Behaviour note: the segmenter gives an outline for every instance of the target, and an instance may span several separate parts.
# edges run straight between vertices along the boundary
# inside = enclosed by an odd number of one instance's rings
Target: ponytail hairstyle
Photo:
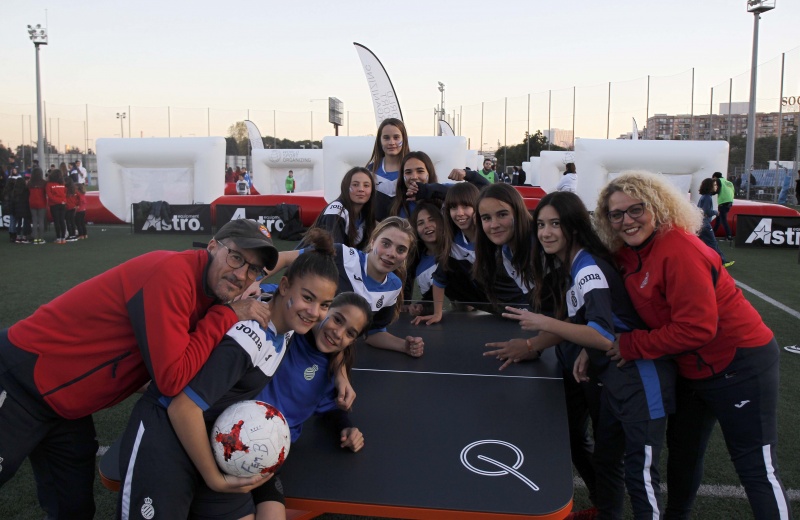
[[[288,268],[284,276],[291,284],[295,279],[311,275],[318,276],[331,281],[338,285],[339,272],[334,259],[335,251],[331,236],[327,231],[317,228],[312,228],[307,232],[305,241],[312,248],[296,258]]]
[[[358,337],[365,337],[367,331],[371,328],[372,320],[372,313],[370,305],[364,297],[354,292],[343,292],[336,296],[329,307],[328,314],[336,308],[349,305],[355,307],[361,311],[366,318],[366,322],[363,328],[359,332]],[[355,340],[339,353],[329,355],[332,359],[328,372],[330,376],[334,376],[343,365],[349,378],[351,370],[355,360]]]
[[[76,188],[79,193],[84,194],[86,193],[86,189],[85,184],[81,183],[79,184],[77,184]]]
[[[434,183],[438,182],[433,163],[429,156],[425,153],[421,151],[413,151],[404,155],[401,162],[399,174],[396,183],[396,194],[390,212],[391,215],[400,215],[401,210],[405,210],[406,215],[411,215],[406,198],[408,187],[405,182],[404,171],[407,161],[411,159],[416,159],[422,162],[428,174],[428,179],[426,183]]]
[[[444,231],[449,248],[445,251],[441,251],[438,258],[439,266],[446,270],[448,269],[449,250],[458,233],[461,231],[450,216],[450,210],[458,206],[470,206],[474,208],[473,224],[477,226],[477,203],[480,192],[477,187],[468,182],[461,182],[453,185],[448,189],[442,208],[442,212],[445,222]]]
[[[375,228],[370,238],[368,246],[371,248],[385,230],[392,228],[397,228],[408,236],[409,240],[409,250],[404,264],[397,268],[393,273],[401,280],[401,287],[404,287],[406,282],[408,265],[409,258],[413,258],[416,253],[416,234],[413,228],[407,219],[395,216],[390,216],[378,223]],[[402,289],[396,303],[394,315],[392,321],[397,318],[404,303],[404,297]]]
[[[372,154],[367,166],[371,169],[372,173],[376,173],[378,169],[381,165],[385,156],[381,142],[382,131],[387,126],[395,126],[400,130],[403,141],[399,155],[402,159],[410,150],[408,143],[408,137],[405,125],[400,119],[394,118],[387,118],[379,125]]]
[[[498,268],[498,260],[501,261],[501,248],[490,241],[483,228],[479,212],[480,202],[491,197],[510,206],[514,218],[514,229],[513,235],[507,244],[512,252],[511,264],[528,287],[534,287],[534,279],[532,263],[532,251],[531,242],[533,238],[532,218],[524,204],[524,200],[517,190],[507,183],[495,183],[484,187],[480,193],[476,204],[477,224],[475,247],[476,261],[473,267],[473,277],[486,292],[490,302],[496,304],[498,301],[494,286]]]

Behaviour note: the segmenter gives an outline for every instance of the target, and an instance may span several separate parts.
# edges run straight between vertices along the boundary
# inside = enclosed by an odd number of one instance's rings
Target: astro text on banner
[[[225,205],[218,204],[215,209],[217,229],[232,220],[246,218],[254,220],[265,226],[272,237],[276,237],[285,240],[298,240],[303,230],[299,205],[283,204],[275,206]]]
[[[779,217],[759,215],[744,215],[738,214],[737,219],[736,238],[735,247],[755,247],[784,248],[797,249],[800,245],[800,217]]]
[[[354,42],[357,51],[365,74],[374,108],[377,128],[386,118],[396,118],[402,120],[402,114],[396,94],[390,79],[385,69],[378,58],[369,49],[362,45]]]
[[[169,205],[162,202],[142,202],[133,204],[133,227],[134,233],[145,233],[155,234],[168,233],[212,235],[212,226],[210,205],[206,204],[182,205]]]

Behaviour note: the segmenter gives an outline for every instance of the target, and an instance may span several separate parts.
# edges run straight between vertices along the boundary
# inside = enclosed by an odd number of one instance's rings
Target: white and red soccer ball
[[[282,413],[272,405],[260,401],[250,400],[240,402],[230,406],[218,417],[210,434],[212,449],[217,463],[223,472],[230,475],[246,477],[275,472],[282,465],[289,453],[290,445],[290,429]]]

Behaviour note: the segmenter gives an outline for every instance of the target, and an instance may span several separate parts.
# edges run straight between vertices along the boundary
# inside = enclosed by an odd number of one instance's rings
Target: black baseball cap
[[[250,249],[255,250],[260,254],[265,268],[269,270],[273,269],[277,263],[278,259],[278,251],[273,244],[271,240],[271,235],[265,226],[251,219],[236,219],[228,222],[219,229],[214,238],[217,242],[228,238],[234,241],[237,246],[243,249]]]

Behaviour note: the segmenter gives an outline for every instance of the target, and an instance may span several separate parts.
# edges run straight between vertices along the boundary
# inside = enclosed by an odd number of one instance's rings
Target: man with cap
[[[276,264],[278,254],[265,227],[252,220],[240,219],[225,224],[203,250],[156,251],[134,258],[75,287],[41,307],[29,317],[0,332],[0,487],[13,476],[25,457],[29,456],[36,476],[54,486],[56,497],[42,497],[49,514],[58,518],[89,519],[94,515],[93,485],[97,445],[92,413],[119,403],[149,381],[164,395],[176,396],[196,374],[228,330],[240,320],[255,320],[266,327],[270,319],[268,307],[254,298],[237,299],[252,282]],[[75,320],[75,308],[81,308],[81,319]]]

